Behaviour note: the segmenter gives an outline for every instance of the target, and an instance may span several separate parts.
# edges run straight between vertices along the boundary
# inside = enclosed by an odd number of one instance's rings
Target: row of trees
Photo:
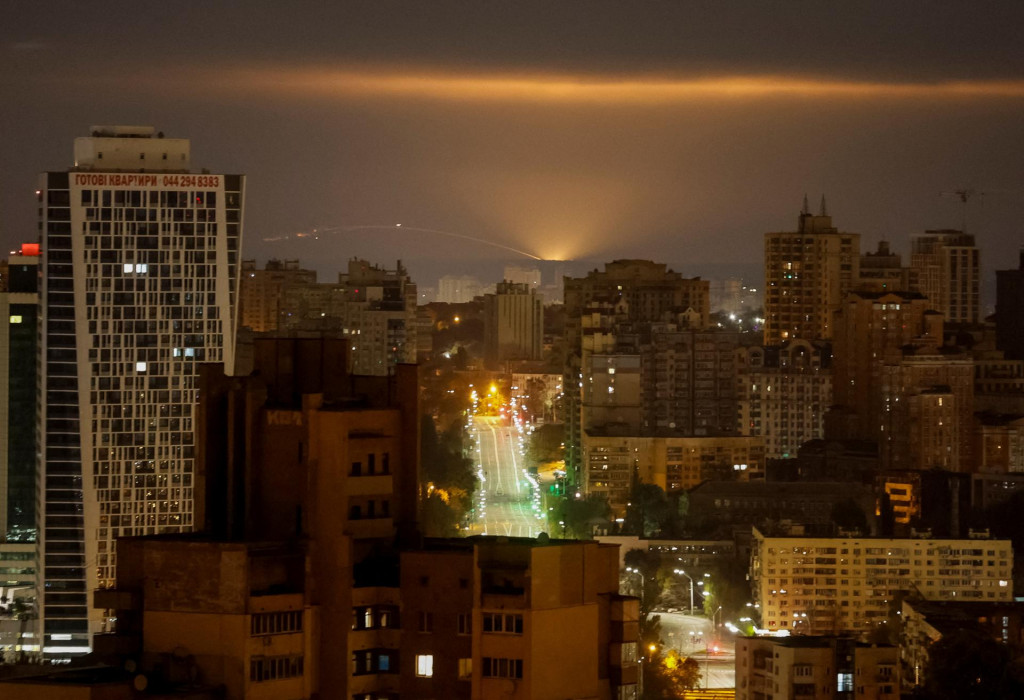
[[[431,416],[425,414],[421,419],[421,483],[424,489],[422,520],[424,534],[433,537],[454,537],[472,505],[472,496],[478,480],[473,468],[473,461],[464,455],[464,433],[461,423],[453,421],[445,431],[439,433]]]

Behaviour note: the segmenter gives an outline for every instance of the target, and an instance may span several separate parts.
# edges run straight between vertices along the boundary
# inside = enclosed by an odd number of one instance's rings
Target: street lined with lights
[[[535,537],[541,532],[543,523],[539,516],[539,487],[535,479],[521,466],[522,444],[520,432],[513,420],[513,425],[506,425],[503,418],[489,416],[477,416],[472,423],[476,440],[481,481],[478,499],[479,514],[476,528],[484,534],[523,537]]]

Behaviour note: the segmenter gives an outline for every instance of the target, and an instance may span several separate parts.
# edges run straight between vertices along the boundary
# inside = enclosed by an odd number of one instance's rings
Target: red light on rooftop
[[[40,245],[37,243],[22,243],[21,246],[21,250],[20,254],[23,256],[40,256]]]

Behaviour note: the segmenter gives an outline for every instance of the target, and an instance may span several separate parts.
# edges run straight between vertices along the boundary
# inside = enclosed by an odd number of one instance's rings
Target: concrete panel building
[[[956,539],[895,539],[876,537],[767,537],[755,528],[751,575],[755,597],[761,608],[763,627],[770,631],[788,631],[793,634],[824,635],[867,632],[888,618],[891,604],[899,593],[915,592],[931,600],[1010,601],[1013,597],[1013,548],[1010,540],[996,540],[985,537]]]

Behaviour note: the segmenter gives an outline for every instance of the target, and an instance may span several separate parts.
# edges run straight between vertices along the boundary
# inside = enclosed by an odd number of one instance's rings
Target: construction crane
[[[946,197],[954,197],[960,200],[961,204],[961,231],[966,231],[966,219],[967,205],[970,200],[976,197],[984,197],[987,193],[968,188],[962,188],[951,191],[941,192],[939,196]]]

